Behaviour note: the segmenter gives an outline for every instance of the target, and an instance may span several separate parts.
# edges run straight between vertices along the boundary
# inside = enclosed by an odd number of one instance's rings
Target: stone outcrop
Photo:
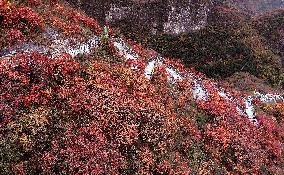
[[[208,13],[212,6],[217,5],[226,4],[245,12],[249,15],[253,15],[274,9],[284,7],[284,2],[281,0],[210,0],[67,0],[78,8],[84,11],[90,16],[97,18],[101,24],[108,24],[114,27],[118,27],[122,30],[129,32],[136,32],[142,34],[158,34],[162,33],[173,34],[178,34],[198,30],[205,27],[207,23]]]
[[[123,30],[138,31],[147,34],[157,34],[161,33],[176,34],[197,30],[206,26],[207,16],[210,6],[210,0],[141,0],[134,0],[130,1],[122,0],[117,1],[105,0],[93,1],[95,0],[70,0],[68,1],[85,11],[88,15],[98,18],[100,23],[104,24],[106,23],[114,27],[119,26]]]

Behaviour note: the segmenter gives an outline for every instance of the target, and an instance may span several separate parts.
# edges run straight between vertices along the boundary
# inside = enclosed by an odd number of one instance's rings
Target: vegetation
[[[214,82],[203,75],[195,72],[203,81],[206,88],[212,95],[212,100],[204,101],[195,101],[192,96],[192,84],[182,80],[172,87],[168,82],[166,74],[162,72],[162,67],[157,70],[150,81],[146,79],[144,75],[132,69],[130,62],[122,62],[115,49],[111,47],[110,41],[106,39],[91,55],[80,55],[74,58],[67,54],[63,53],[53,58],[40,53],[22,54],[0,60],[0,174],[181,174],[284,174],[283,146],[284,140],[284,109],[282,104],[260,106],[263,115],[257,117],[260,122],[258,128],[246,118],[238,114],[235,106],[219,96],[212,87]],[[34,34],[40,37],[40,32],[47,25],[57,27],[67,36],[85,36],[82,31],[87,30],[98,34],[102,31],[94,19],[89,18],[76,11],[71,11],[63,4],[55,4],[48,2],[32,1],[28,0],[16,5],[8,1],[3,1],[0,5],[0,13],[5,25],[1,26],[2,31],[14,31],[8,33],[11,39],[16,42],[22,42],[17,39],[23,37],[30,38]],[[208,42],[214,49],[207,53],[213,59],[227,58],[230,64],[240,64],[239,67],[248,62],[252,66],[260,59],[260,65],[265,67],[256,67],[257,75],[262,75],[270,81],[278,82],[279,75],[274,80],[272,75],[277,69],[273,66],[261,64],[266,58],[274,61],[274,55],[268,51],[262,52],[256,49],[251,51],[256,45],[251,43],[250,36],[241,38],[223,33],[216,32],[214,42]],[[50,15],[46,16],[46,11],[37,12],[28,5],[35,2],[43,9],[47,8],[52,10]],[[241,46],[235,48],[219,43],[217,36],[230,38],[230,43]],[[233,58],[241,57],[241,63],[230,61],[228,56],[217,51],[225,48]],[[183,72],[190,70],[178,62],[169,61]],[[133,48],[139,53],[149,54],[138,45]],[[23,16],[16,13],[19,9],[26,9],[27,13]],[[196,52],[191,58],[198,58],[202,62],[203,57]],[[193,49],[201,49],[205,44],[200,41],[200,45],[196,45]],[[6,47],[9,42],[5,39],[1,48]],[[248,55],[239,56],[234,53],[243,52]],[[241,95],[240,91],[230,91],[235,94]],[[84,30],[77,30],[75,26],[81,26]],[[138,62],[138,67],[144,67],[143,63]],[[199,60],[191,60],[196,66]],[[23,19],[25,23],[24,27],[20,26]],[[41,30],[33,31],[38,26]],[[64,23],[63,18],[70,20]],[[56,13],[60,18],[54,17]],[[242,69],[252,68],[248,66]],[[212,27],[211,32],[216,30]],[[10,22],[6,24],[7,18]],[[206,38],[210,39],[208,33]],[[263,73],[267,69],[267,74]]]
[[[125,35],[144,44],[144,46],[152,48],[167,57],[175,58],[177,60],[182,60],[185,65],[194,67],[208,76],[217,79],[223,79],[229,77],[237,72],[248,72],[252,75],[265,80],[269,84],[274,86],[283,85],[283,70],[281,61],[282,55],[279,43],[283,33],[281,29],[283,15],[281,11],[272,16],[268,15],[259,19],[251,18],[238,10],[225,5],[220,5],[214,7],[211,11],[208,21],[208,26],[198,31],[191,33],[186,33],[175,36],[164,34],[146,37],[130,31],[125,31]]]

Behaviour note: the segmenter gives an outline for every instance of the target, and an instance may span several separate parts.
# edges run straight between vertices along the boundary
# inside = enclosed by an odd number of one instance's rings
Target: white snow
[[[166,70],[169,75],[168,76],[168,80],[169,80],[173,82],[178,81],[176,80],[181,81],[183,79],[179,73],[172,68],[166,68]]]
[[[151,79],[155,65],[157,61],[156,60],[152,60],[152,62],[151,60],[145,68],[144,74],[147,79]]]
[[[99,37],[94,35],[95,36],[90,37],[86,42],[78,42],[75,38],[71,38],[65,39],[56,31],[50,28],[48,28],[43,35],[51,44],[49,46],[41,45],[37,45],[31,42],[24,43],[19,46],[15,46],[9,50],[3,55],[0,58],[3,57],[10,57],[15,55],[18,53],[25,53],[38,52],[43,54],[47,54],[48,53],[52,55],[52,57],[56,57],[59,54],[63,53],[67,53],[74,57],[79,54],[88,54],[92,51],[91,50],[97,47],[100,41]],[[71,44],[74,43],[76,44]]]
[[[256,124],[257,124],[257,122],[255,114],[254,107],[252,102],[253,98],[250,96],[249,96],[245,99],[243,99],[245,103],[245,108],[243,111],[238,105],[237,103],[236,106],[237,104],[236,108],[240,115],[242,115],[247,116],[250,121]],[[233,98],[228,92],[227,94],[222,90],[218,92],[219,95],[224,98],[228,100],[232,103],[235,103]]]
[[[60,39],[54,40],[54,42],[51,46],[52,49],[51,50],[52,55],[56,55],[55,56],[63,52],[70,54],[73,57],[80,54],[88,54],[92,51],[91,50],[97,47],[99,43],[99,37],[95,36],[94,36],[87,41],[83,43],[77,43],[76,45],[72,45],[69,43],[76,42],[74,39],[66,39],[68,40]]]
[[[130,49],[125,42],[121,39],[120,39],[116,41],[112,44],[118,49],[120,55],[124,56],[126,60],[135,60],[139,58],[139,55]]]
[[[218,95],[219,95],[224,98],[226,99],[230,99],[229,98],[225,92],[223,91],[218,91]]]
[[[284,99],[282,95],[276,94],[262,94],[259,92],[254,92],[255,97],[259,99],[260,99],[260,101],[267,103],[277,103],[275,102],[280,101],[284,102]]]
[[[50,53],[55,56],[63,52],[65,52],[69,54],[73,57],[79,54],[86,54],[90,53],[92,49],[97,47],[100,41],[100,37],[94,36],[85,42],[77,43],[73,45],[69,44],[76,40],[71,38],[64,40],[58,35],[54,34],[52,37],[52,45],[48,47],[39,46],[35,46],[31,44],[22,45],[19,50],[23,52],[42,51],[40,52]],[[243,99],[245,106],[243,106],[236,101],[236,97],[232,95],[216,85],[214,85],[215,90],[217,90],[219,95],[225,99],[236,105],[237,110],[240,114],[246,116],[253,123],[257,125],[258,123],[256,118],[255,111],[252,100],[256,98],[265,103],[274,103],[278,101],[284,102],[284,98],[283,95],[276,94],[262,94],[259,92],[255,92],[253,96],[248,96]],[[186,78],[190,78],[187,80],[195,84],[192,88],[193,98],[196,100],[208,100],[209,96],[207,91],[202,85],[202,79],[191,72],[189,72],[185,75],[181,75],[178,70],[170,65],[167,65],[166,71],[168,75],[168,79],[173,85],[176,81],[180,81]],[[114,40],[113,44],[118,50],[119,54],[123,56],[126,60],[130,59],[135,60],[139,59],[139,55],[130,48],[121,38]],[[145,67],[144,74],[147,79],[151,79],[153,73],[156,66],[161,66],[164,62],[164,58],[158,56],[154,58],[149,58],[150,60]],[[6,51],[3,57],[12,56],[18,53],[19,51],[15,49],[11,49],[10,51]],[[138,65],[132,65],[130,69],[138,69]]]
[[[254,107],[252,103],[253,98],[250,96],[248,96],[245,100],[244,98],[245,105],[246,107],[245,112],[248,117],[248,119],[252,122],[256,124],[258,124],[257,120],[256,119]]]
[[[208,97],[207,92],[208,91],[204,90],[201,84],[196,82],[195,80],[195,85],[192,89],[192,91],[194,99],[199,100],[207,100]]]

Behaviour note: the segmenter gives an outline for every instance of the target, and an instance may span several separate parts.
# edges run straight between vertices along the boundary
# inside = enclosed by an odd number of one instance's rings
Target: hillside
[[[253,18],[238,10],[225,5],[220,5],[212,8],[208,15],[208,21],[207,26],[202,29],[189,33],[183,33],[179,35],[160,34],[147,37],[125,32],[125,35],[141,42],[145,47],[149,47],[157,51],[165,56],[180,60],[186,65],[195,67],[199,71],[203,72],[209,77],[221,80],[229,77],[238,72],[248,72],[252,75],[265,80],[266,83],[275,86],[283,86],[283,68],[282,66],[283,58],[281,50],[283,50],[281,37],[282,15],[280,10],[278,14],[270,13],[265,15]]]
[[[246,12],[247,13],[252,15],[256,15],[261,14],[266,12],[276,10],[274,9],[279,9],[284,7],[284,1],[282,0],[228,0],[227,2],[231,5],[236,7],[241,10]]]
[[[145,35],[158,34],[165,33],[174,35],[186,32],[198,30],[206,25],[207,17],[207,13],[211,5],[211,0],[141,0],[121,0],[117,1],[107,0],[83,0],[79,1],[75,0],[68,0],[74,7],[79,8],[91,16],[97,19],[100,23],[109,25],[112,27],[119,27],[119,30],[129,32]]]
[[[156,51],[128,38],[109,26],[103,26],[95,19],[88,16],[64,1],[50,0],[34,0],[12,1],[0,1],[0,129],[0,174],[163,174],[284,174],[284,145],[284,99],[281,86],[272,87],[267,83],[281,85],[282,68],[279,64],[280,60],[272,48],[267,48],[261,40],[267,36],[258,33],[241,14],[235,15],[223,7],[217,7],[212,15],[233,14],[228,18],[236,17],[240,23],[223,24],[217,21],[198,33],[187,34],[196,44],[183,35],[171,37],[179,37],[180,46],[186,46],[187,50],[173,50],[170,45],[154,42]],[[240,62],[234,63],[228,71],[220,71],[218,66],[206,68],[202,64],[223,58],[229,60],[230,57],[239,58]],[[227,38],[230,43],[223,45],[218,36]],[[186,53],[191,60],[185,61],[183,55],[177,52]],[[223,77],[223,81],[211,78],[217,75]],[[207,55],[200,55],[206,46]],[[238,72],[240,69],[249,73]],[[241,33],[235,32],[242,28]],[[172,55],[176,58],[166,57]],[[202,70],[205,74],[198,72]]]

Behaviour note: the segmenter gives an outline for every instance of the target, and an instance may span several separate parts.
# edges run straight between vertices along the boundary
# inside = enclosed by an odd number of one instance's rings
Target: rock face
[[[119,0],[115,1],[109,0],[70,0],[68,1],[85,11],[88,15],[98,18],[99,22],[104,24],[106,23],[114,27],[119,26],[123,30],[138,31],[147,34],[157,34],[161,33],[176,34],[197,30],[206,26],[207,16],[210,6],[210,0],[130,0]]]
[[[162,33],[171,34],[178,34],[198,30],[207,26],[208,14],[212,6],[217,5],[226,4],[247,13],[249,15],[255,15],[270,10],[284,7],[284,1],[280,0],[66,0],[69,2],[84,11],[90,16],[97,18],[101,24],[108,24],[113,27],[118,27],[122,30],[141,34],[158,34]]]
[[[173,34],[177,34],[194,30],[197,30],[205,26],[207,21],[207,14],[209,10],[209,5],[205,0],[204,2],[198,1],[190,1],[190,0],[183,2],[176,3],[176,2],[172,0],[169,4],[170,9],[168,15],[167,22],[163,25],[164,32]]]

